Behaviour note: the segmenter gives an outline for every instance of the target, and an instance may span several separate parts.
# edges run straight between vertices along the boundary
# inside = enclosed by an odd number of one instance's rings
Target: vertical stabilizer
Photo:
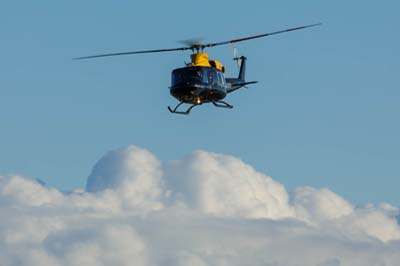
[[[238,62],[239,71],[238,78],[227,78],[225,79],[227,83],[228,87],[227,89],[227,93],[230,93],[248,85],[253,84],[258,82],[254,81],[246,82],[245,78],[246,66],[246,62],[247,58],[244,56],[238,57],[234,56],[234,60]],[[235,50],[234,51],[234,55],[236,55]]]
[[[245,81],[246,64],[246,62],[247,58],[244,56],[240,56],[242,57],[238,58],[240,65],[239,73],[238,78],[239,79],[243,81]]]

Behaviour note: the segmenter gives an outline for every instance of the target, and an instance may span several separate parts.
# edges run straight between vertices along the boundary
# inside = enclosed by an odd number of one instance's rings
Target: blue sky
[[[83,186],[94,164],[106,151],[131,144],[147,148],[163,160],[178,159],[198,148],[236,156],[290,188],[302,185],[327,187],[358,204],[384,201],[399,205],[397,189],[399,185],[400,142],[398,74],[400,38],[397,33],[399,4],[395,1],[337,1],[333,2],[311,1],[294,2],[284,1],[180,1],[130,1],[69,1],[65,3],[14,1],[2,5],[0,12],[1,37],[0,84],[0,174],[17,173],[42,179],[50,185],[66,190]],[[109,52],[177,47],[176,41],[198,36],[208,41],[218,41],[308,24],[323,22],[323,26],[236,45],[240,53],[248,57],[248,80],[259,80],[258,84],[230,95],[227,101],[236,107],[232,110],[220,110],[208,105],[197,109],[188,117],[170,115],[165,106],[177,104],[169,94],[170,71],[189,59],[189,52],[131,56],[84,61],[72,61],[73,57]],[[227,76],[236,76],[236,67],[232,59],[231,46],[208,50],[209,56],[223,62],[227,68]]]

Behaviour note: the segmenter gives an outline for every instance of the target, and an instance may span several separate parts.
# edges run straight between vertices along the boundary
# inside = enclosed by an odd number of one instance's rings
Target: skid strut
[[[196,106],[200,105],[202,103],[198,104],[193,104],[185,111],[177,111],[178,107],[184,103],[182,102],[180,103],[173,109],[169,106],[168,105],[168,109],[171,113],[180,114],[188,115],[190,113],[191,109],[195,107]]]

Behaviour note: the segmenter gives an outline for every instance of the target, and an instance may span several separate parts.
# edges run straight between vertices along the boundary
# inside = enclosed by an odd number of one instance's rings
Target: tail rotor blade
[[[238,70],[240,69],[241,61],[241,60],[238,56],[237,48],[235,47],[233,47],[233,60],[235,60],[237,64]]]
[[[235,47],[233,47],[233,59],[237,59],[238,58],[237,53],[237,48]]]

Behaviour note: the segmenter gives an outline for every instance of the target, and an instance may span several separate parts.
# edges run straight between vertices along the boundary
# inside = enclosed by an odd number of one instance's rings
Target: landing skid
[[[190,114],[190,111],[195,107],[202,104],[203,103],[197,104],[193,104],[185,111],[178,111],[178,109],[183,103],[184,102],[180,102],[173,110],[170,106],[168,106],[168,110],[172,113],[177,114],[181,114],[186,115]],[[231,109],[233,108],[233,106],[223,101],[213,101],[214,106],[222,108],[226,108]]]
[[[223,101],[213,101],[215,102],[211,102],[217,107],[223,108],[227,108],[232,109],[233,107],[233,106]]]
[[[185,111],[178,111],[176,110],[180,107],[179,106],[183,104],[183,102],[180,103],[173,109],[169,106],[168,105],[168,110],[172,113],[179,114],[188,115],[190,113],[191,109],[195,107],[196,106],[201,105],[199,104],[193,104]]]

